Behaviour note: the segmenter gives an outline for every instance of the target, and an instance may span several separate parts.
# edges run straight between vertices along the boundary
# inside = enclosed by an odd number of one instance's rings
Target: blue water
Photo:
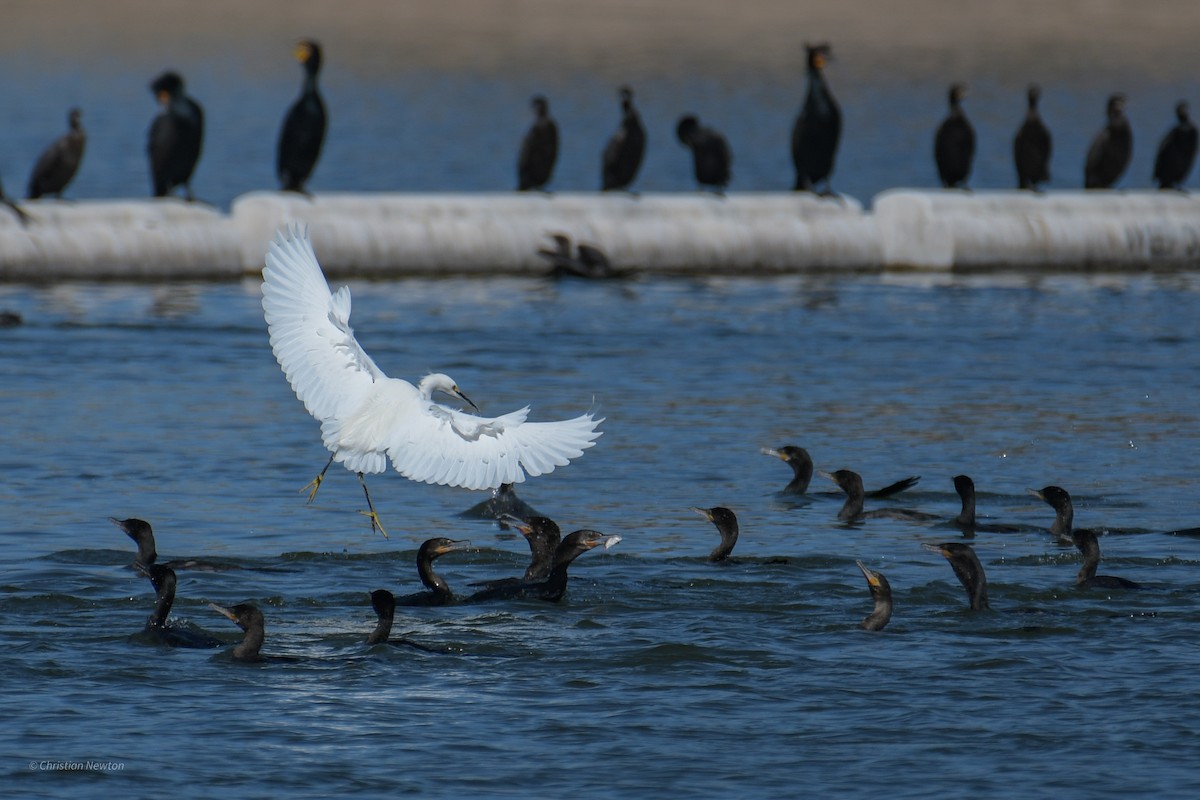
[[[416,591],[415,548],[431,535],[471,539],[473,548],[437,562],[452,586],[522,572],[528,554],[519,536],[458,515],[486,495],[410,483],[392,472],[369,481],[390,539],[371,533],[355,476],[334,467],[312,506],[299,491],[327,460],[316,425],[290,391],[267,346],[257,283],[0,285],[0,308],[21,312],[25,325],[0,331],[0,643],[0,793],[5,797],[89,798],[143,793],[170,780],[172,797],[484,796],[678,797],[1197,796],[1196,578],[1200,539],[1162,533],[1200,525],[1195,486],[1200,450],[1200,275],[827,276],[640,280],[602,285],[515,279],[354,281],[354,324],[365,347],[392,376],[448,371],[487,414],[531,404],[539,420],[599,411],[605,436],[575,464],[518,487],[522,498],[569,530],[586,526],[624,537],[617,547],[581,557],[562,605],[529,601],[402,611],[394,631],[445,653],[366,646],[370,590]],[[381,78],[332,53],[323,83],[333,119],[328,145],[310,186],[317,191],[496,191],[510,187],[530,94],[547,93],[565,141],[553,188],[582,191],[598,184],[599,152],[617,120],[614,80],[567,70],[545,81],[521,74],[445,75],[414,68]],[[0,54],[4,74],[41,76],[1,84],[0,169],[10,193],[20,193],[34,158],[79,103],[91,136],[73,198],[146,196],[144,137],[155,109],[146,86],[162,62],[49,65]],[[979,534],[972,541],[990,576],[993,612],[971,613],[947,563],[919,545],[962,538],[955,529],[877,519],[850,529],[835,520],[840,501],[819,478],[807,498],[780,495],[789,470],[759,448],[803,444],[823,469],[855,468],[870,487],[921,474],[919,487],[890,502],[950,517],[958,511],[951,476],[974,476],[981,516],[1048,526],[1051,510],[1025,490],[1058,483],[1074,495],[1078,525],[1105,529],[1102,571],[1146,584],[1137,592],[1076,591],[1077,553],[1043,533]],[[672,137],[675,117],[689,110],[727,133],[735,151],[733,191],[786,189],[793,181],[786,138],[803,90],[799,76],[676,73],[633,78],[651,139],[639,189],[690,190],[688,155]],[[968,109],[980,135],[974,187],[1011,186],[1010,138],[1021,118],[1025,81],[1039,78],[1055,143],[1055,187],[1078,187],[1085,150],[1111,90],[1129,92],[1136,153],[1123,187],[1148,187],[1154,149],[1190,79],[1073,80],[1012,72],[973,76]],[[829,75],[847,119],[834,187],[866,201],[887,187],[935,185],[931,134],[943,114],[946,76],[862,75],[848,52]],[[275,134],[300,75],[282,48],[277,71],[218,60],[177,63],[208,112],[208,138],[195,182],[197,195],[224,208],[242,192],[272,187]],[[267,614],[267,653],[295,657],[290,663],[235,664],[226,653],[162,649],[137,637],[154,601],[148,582],[131,570],[132,545],[107,517],[150,520],[164,558],[209,556],[240,569],[181,573],[173,620],[236,641],[238,631],[206,605],[255,601]],[[896,596],[896,617],[879,635],[857,630],[871,603],[855,558],[887,574]],[[688,506],[729,505],[742,520],[735,564],[706,563],[716,532]]]
[[[108,797],[171,779],[174,795],[255,797],[356,795],[793,797],[798,795],[1192,797],[1200,788],[1193,757],[1200,708],[1194,676],[1200,540],[1161,532],[1200,524],[1195,499],[1200,282],[1194,275],[1066,277],[1002,275],[976,278],[904,276],[654,279],[607,285],[520,279],[355,281],[355,330],[382,368],[399,377],[444,369],[490,414],[531,402],[541,420],[598,409],[605,434],[578,462],[519,487],[522,498],[569,530],[587,526],[624,537],[618,546],[581,557],[561,606],[531,600],[400,611],[395,632],[446,653],[365,645],[371,588],[416,591],[415,548],[433,534],[471,539],[472,549],[437,562],[451,586],[521,572],[528,553],[518,536],[457,514],[487,495],[376,476],[369,485],[390,539],[371,533],[355,476],[335,467],[311,507],[298,491],[325,462],[316,424],[292,395],[267,346],[256,284],[4,286],[0,305],[22,311],[26,325],[0,331],[0,414],[6,432],[0,493],[0,777],[7,797]],[[790,473],[759,447],[804,444],[822,469],[856,468],[870,486],[921,474],[919,487],[889,502],[948,516],[958,512],[950,478],[965,471],[977,481],[981,516],[1047,526],[1052,512],[1025,490],[1056,482],[1075,496],[1077,525],[1104,528],[1102,571],[1145,583],[1141,592],[1076,591],[1077,554],[1043,533],[978,534],[971,542],[990,575],[992,612],[971,613],[947,563],[920,543],[962,539],[956,529],[884,520],[843,527],[831,483],[798,500],[779,494]],[[181,573],[173,620],[236,641],[238,631],[205,604],[255,601],[267,614],[267,654],[295,657],[290,663],[237,664],[224,652],[161,649],[136,637],[154,601],[148,582],[129,569],[133,548],[107,516],[149,519],[163,558],[209,556],[242,569]],[[737,511],[743,528],[732,565],[706,563],[716,531],[687,507],[722,504]],[[857,629],[871,602],[854,559],[885,572],[896,595],[896,616],[881,634]]]

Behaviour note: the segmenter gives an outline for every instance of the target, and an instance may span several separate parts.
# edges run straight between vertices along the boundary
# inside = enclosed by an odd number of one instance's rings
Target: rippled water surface
[[[408,482],[392,472],[369,481],[390,540],[370,532],[355,476],[335,466],[313,506],[298,491],[326,461],[317,426],[290,392],[266,344],[256,281],[224,285],[3,287],[0,306],[21,310],[27,324],[0,331],[0,413],[7,443],[0,456],[0,692],[5,707],[0,766],[6,797],[107,797],[172,780],[172,796],[517,796],[929,796],[1194,797],[1200,788],[1195,767],[1199,539],[1163,532],[1197,526],[1199,285],[1195,276],[1001,277],[883,277],[657,280],[601,285],[516,279],[353,283],[357,335],[385,371],[412,379],[432,369],[448,371],[486,413],[532,404],[541,420],[596,409],[607,418],[598,445],[573,465],[520,486],[520,497],[564,526],[621,534],[620,545],[581,557],[561,605],[530,600],[401,611],[395,631],[439,652],[363,644],[373,622],[368,590],[416,591],[415,548],[432,534],[471,539],[473,548],[437,562],[453,587],[522,571],[528,553],[520,537],[458,514],[487,495]],[[989,574],[993,611],[972,614],[947,563],[920,543],[963,539],[955,528],[882,520],[844,527],[830,483],[799,499],[779,494],[789,470],[758,448],[802,443],[823,469],[854,468],[872,485],[920,474],[919,487],[889,502],[950,517],[958,511],[950,477],[970,473],[980,489],[979,512],[998,520],[1048,526],[1052,512],[1025,489],[1059,483],[1074,494],[1078,525],[1105,528],[1102,571],[1145,583],[1141,591],[1075,590],[1078,555],[1043,532],[977,535],[972,541]],[[164,557],[208,556],[237,566],[224,572],[181,571],[174,620],[235,641],[236,629],[205,604],[255,601],[268,616],[266,652],[295,660],[244,666],[222,651],[166,650],[137,637],[154,599],[148,583],[131,569],[132,544],[106,517],[149,519]],[[728,505],[743,524],[734,564],[707,564],[716,533],[690,506]],[[887,573],[897,610],[883,633],[857,629],[871,602],[854,559]],[[50,761],[100,764],[65,772]]]

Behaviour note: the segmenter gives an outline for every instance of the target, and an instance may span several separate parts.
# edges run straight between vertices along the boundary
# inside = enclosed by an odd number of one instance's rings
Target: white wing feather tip
[[[294,223],[279,231],[266,250],[262,301],[271,347],[294,392],[321,426],[323,443],[350,470],[371,473],[385,471],[388,457],[397,471],[411,480],[476,489],[490,489],[550,472],[582,455],[602,433],[596,427],[605,420],[590,413],[565,421],[527,422],[528,407],[496,418],[484,418],[428,402],[410,382],[386,377],[357,342],[349,323],[352,300],[347,286],[332,294],[311,244],[307,227]]]

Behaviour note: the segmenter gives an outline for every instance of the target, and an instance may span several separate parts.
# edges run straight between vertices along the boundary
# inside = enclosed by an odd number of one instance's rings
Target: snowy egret
[[[372,505],[363,475],[384,472],[389,458],[397,471],[411,480],[481,490],[525,481],[525,477],[545,474],[579,456],[602,434],[595,428],[604,420],[587,413],[572,419],[548,422],[527,422],[529,406],[496,418],[479,417],[432,401],[432,394],[441,392],[475,406],[448,376],[438,373],[427,375],[416,386],[402,379],[389,378],[359,345],[349,324],[351,298],[348,286],[331,294],[306,230],[295,227],[279,232],[267,251],[262,303],[273,352],[297,396],[321,425],[323,442],[332,455],[323,472],[309,484],[311,503],[331,462],[337,461],[357,473],[366,495],[372,527],[387,536]]]

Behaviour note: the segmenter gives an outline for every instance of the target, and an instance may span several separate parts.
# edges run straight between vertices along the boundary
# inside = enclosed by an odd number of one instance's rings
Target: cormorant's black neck
[[[961,500],[961,510],[959,514],[952,522],[961,527],[974,527],[976,523],[976,503],[975,488],[973,482],[968,476],[960,475],[953,479],[956,490]]]
[[[419,553],[417,560],[418,574],[423,585],[439,598],[450,598],[452,593],[448,583],[433,570],[433,560],[438,556]]]
[[[834,481],[846,494],[846,499],[837,516],[840,521],[852,521],[863,516],[865,492],[862,481],[861,476],[849,470],[839,470],[833,474]]]
[[[152,585],[156,592],[156,604],[153,612],[147,621],[147,627],[156,628],[165,628],[175,597],[177,580],[174,572],[169,568],[155,565],[148,568],[148,574]]]
[[[394,620],[395,599],[390,591],[380,589],[371,592],[371,601],[378,618],[377,625],[367,639],[367,644],[374,644],[386,642],[390,635]]]

